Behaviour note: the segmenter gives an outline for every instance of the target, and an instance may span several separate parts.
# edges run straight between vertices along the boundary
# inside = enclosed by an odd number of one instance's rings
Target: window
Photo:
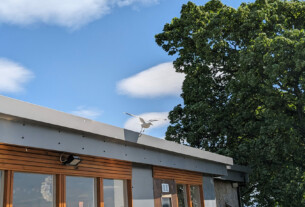
[[[178,203],[178,207],[202,207],[203,204],[201,200],[201,195],[202,191],[200,188],[203,186],[199,185],[189,185],[177,184],[177,191]]]
[[[188,207],[187,200],[187,190],[186,185],[178,184],[177,185],[177,189],[178,203],[178,207]]]
[[[191,193],[191,197],[192,207],[199,207],[201,206],[200,191],[200,186],[196,185],[191,185],[190,188]]]
[[[105,179],[103,181],[104,202],[104,206],[107,207],[126,207],[128,206],[127,201],[127,185],[125,180]]]
[[[158,206],[162,206],[162,195],[164,194],[161,188],[161,183],[165,182],[170,183],[170,194],[175,194],[177,195],[172,197],[172,204],[176,205],[179,207],[203,207],[204,205],[203,190],[202,186],[203,180],[203,174],[199,172],[194,172],[186,170],[177,169],[157,166],[153,166],[154,189],[154,193],[155,201]]]
[[[94,207],[96,206],[95,197],[95,179],[93,178],[82,177],[66,176],[66,206],[69,207]]]
[[[52,175],[39,174],[25,173],[20,173],[14,173],[13,194],[13,206],[16,207],[54,207],[55,202],[54,195],[54,179]]]
[[[0,171],[0,207],[4,206],[3,205],[3,195],[4,191],[3,190],[4,184],[3,180],[4,182],[4,178],[3,171]]]
[[[5,155],[8,159],[3,159],[7,165],[0,165],[0,207],[59,207],[98,207],[103,205],[104,196],[110,204],[108,207],[132,207],[132,166],[130,162],[99,157],[81,155],[82,163],[76,168],[72,166],[64,165],[60,162],[60,157],[64,154],[71,156],[69,152],[59,152],[14,145],[0,144],[1,150],[1,154]],[[103,189],[103,178],[114,179],[118,176],[123,180],[105,180],[105,196]]]
[[[162,201],[161,199],[162,205],[162,207],[172,207],[171,195],[164,195],[166,196],[162,196]]]

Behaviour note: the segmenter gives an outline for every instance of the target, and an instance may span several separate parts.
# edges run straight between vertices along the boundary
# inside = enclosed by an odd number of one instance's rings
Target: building
[[[0,206],[7,207],[136,207],[206,207],[239,206],[239,186],[245,183],[249,172],[248,168],[234,165],[232,158],[174,143],[145,135],[140,136],[135,132],[75,116],[2,96],[0,96],[0,190]]]

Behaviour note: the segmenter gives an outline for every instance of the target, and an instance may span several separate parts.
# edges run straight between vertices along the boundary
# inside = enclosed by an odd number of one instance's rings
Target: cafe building
[[[0,207],[212,207],[241,206],[239,195],[239,188],[247,182],[249,171],[246,167],[234,165],[232,158],[149,136],[135,132],[28,103],[6,97],[0,95]]]

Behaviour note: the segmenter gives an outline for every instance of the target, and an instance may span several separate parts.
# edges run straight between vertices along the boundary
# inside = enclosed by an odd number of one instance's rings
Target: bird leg
[[[142,127],[139,134],[139,137],[142,135],[145,129]]]

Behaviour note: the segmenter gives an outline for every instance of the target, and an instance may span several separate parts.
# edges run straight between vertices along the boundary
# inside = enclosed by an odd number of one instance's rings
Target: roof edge
[[[251,168],[247,166],[243,166],[235,164],[234,165],[228,166],[227,165],[227,170],[230,171],[240,172],[248,174],[252,172]]]
[[[139,133],[128,130],[99,122],[52,109],[22,101],[0,95],[0,113],[5,115],[33,121],[38,123],[70,129],[98,135],[115,139],[134,143],[149,147],[155,148],[174,153],[182,154],[188,156],[195,157],[195,158],[229,165],[233,165],[233,158],[202,150],[183,145],[154,137],[145,135],[138,137]]]

